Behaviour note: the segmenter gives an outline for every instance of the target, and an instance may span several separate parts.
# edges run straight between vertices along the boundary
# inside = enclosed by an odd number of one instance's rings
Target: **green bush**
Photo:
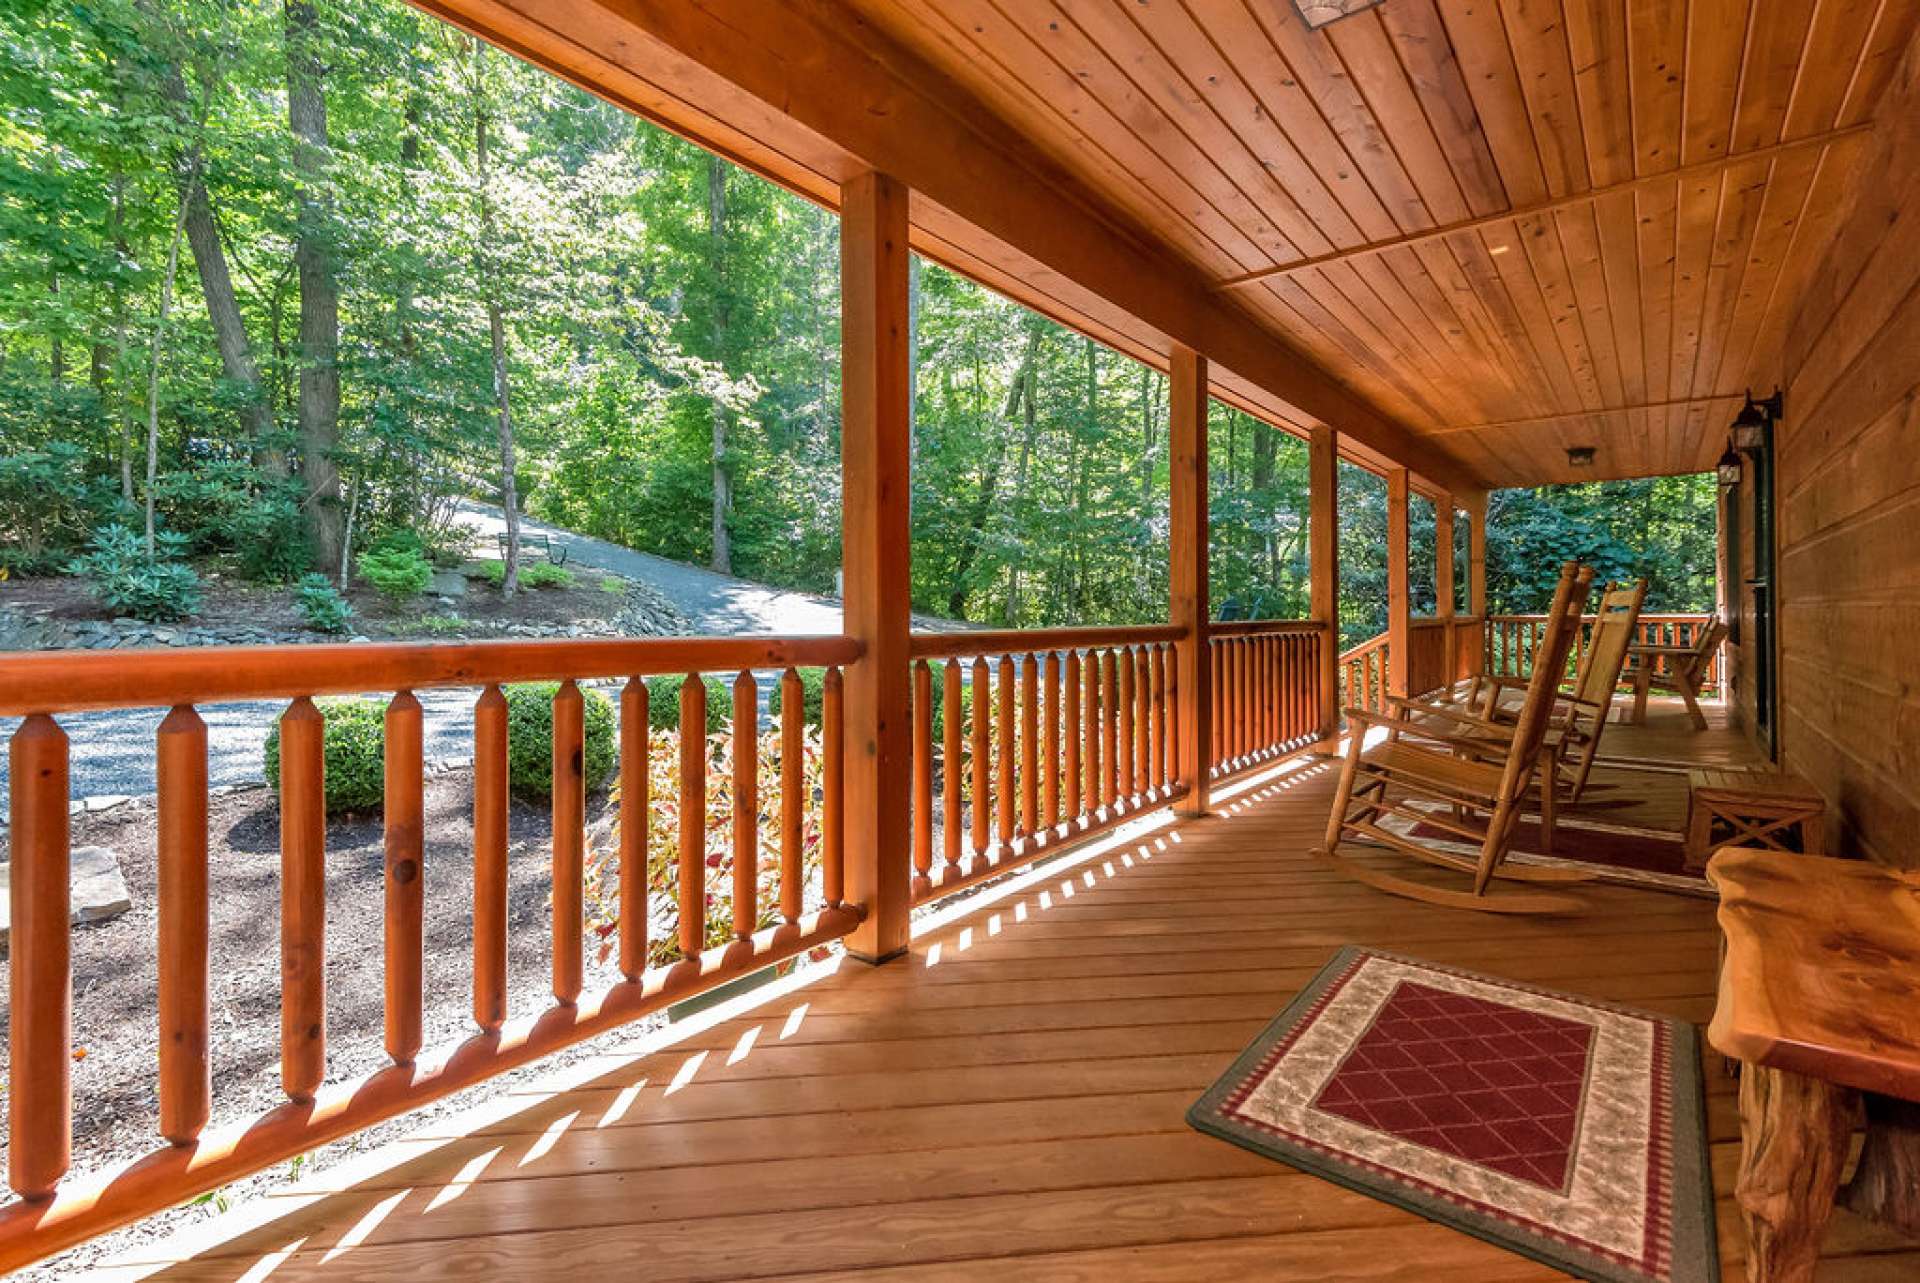
[[[527,588],[570,588],[574,582],[574,575],[569,569],[546,562],[533,562],[520,567],[519,584]],[[504,582],[504,564],[501,573]]]
[[[365,813],[378,810],[384,797],[384,703],[374,699],[348,698],[315,701],[324,718],[323,754],[326,808],[328,815]],[[280,785],[280,728],[276,721],[265,744],[265,772],[268,783],[277,790]]]
[[[647,679],[646,684],[649,696],[648,719],[652,729],[677,730],[679,726],[681,689],[684,678],[677,676],[661,676]],[[709,734],[720,731],[730,726],[733,708],[729,684],[716,677],[706,677],[704,681],[706,692],[706,727]]]
[[[346,632],[353,613],[351,605],[334,587],[324,574],[312,573],[302,577],[294,592],[296,606],[308,626],[323,633],[337,634]]]
[[[818,726],[822,724],[823,714],[825,669],[803,668],[797,670],[801,682],[803,699],[802,720],[805,725]],[[768,706],[769,716],[777,722],[781,719],[783,708],[784,679],[775,683],[769,697]]]
[[[70,571],[89,580],[92,590],[105,606],[117,613],[152,622],[179,620],[193,614],[200,608],[200,579],[191,567],[174,559],[183,554],[186,541],[168,532],[157,535],[154,559],[147,558],[144,537],[126,526],[111,525],[94,532],[89,552],[70,563]]]
[[[503,587],[505,574],[504,562],[496,560],[487,560],[474,563],[466,567],[463,572],[467,577],[480,580],[497,589]]]
[[[356,557],[356,565],[360,575],[393,604],[399,605],[423,592],[431,580],[433,572],[431,564],[420,552],[405,547],[372,548]]]
[[[558,683],[534,683],[506,687],[508,710],[509,784],[515,795],[531,799],[546,799],[552,795],[552,701],[559,688]],[[615,717],[611,702],[597,690],[583,690],[584,778],[590,791],[606,783],[615,765]]]
[[[600,579],[598,586],[601,591],[610,595],[617,596],[624,595],[627,590],[626,581],[616,576],[610,576]]]

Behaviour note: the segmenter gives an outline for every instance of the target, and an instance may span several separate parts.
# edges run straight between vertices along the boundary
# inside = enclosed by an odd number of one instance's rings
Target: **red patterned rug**
[[[1718,1265],[1696,1033],[1688,1023],[1351,946],[1341,951],[1188,1113],[1194,1127],[1587,1279],[1619,1283],[1715,1281]]]

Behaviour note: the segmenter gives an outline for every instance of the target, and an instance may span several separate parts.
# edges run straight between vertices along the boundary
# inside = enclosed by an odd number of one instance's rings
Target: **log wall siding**
[[[1920,633],[1920,42],[1908,48],[1883,106],[1866,169],[1877,181],[1859,186],[1838,238],[1819,266],[1790,322],[1785,353],[1785,417],[1776,430],[1781,752],[1785,764],[1815,782],[1829,799],[1830,848],[1908,867],[1920,866],[1920,699],[1912,639]],[[1743,627],[1738,698],[1751,719],[1752,633]],[[1742,513],[1742,540],[1751,544],[1751,511]]]

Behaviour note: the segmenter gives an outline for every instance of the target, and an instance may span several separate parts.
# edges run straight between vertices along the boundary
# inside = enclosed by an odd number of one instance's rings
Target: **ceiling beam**
[[[1506,429],[1547,423],[1619,416],[1633,412],[1702,406],[1743,400],[1745,393],[1735,392],[1704,397],[1682,398],[1592,409],[1584,409],[1497,421],[1447,426],[1436,430],[1433,435],[1450,435],[1460,433]]]
[[[1614,195],[1693,178],[1710,176],[1746,163],[1769,159],[1813,148],[1823,148],[1867,135],[1874,125],[1869,121],[1847,127],[1723,156],[1544,201],[1442,225],[1265,268],[1219,281],[1218,289],[1231,290],[1325,266],[1374,256],[1391,250],[1412,247],[1460,233],[1498,226],[1521,218],[1542,216],[1585,205]]]
[[[836,196],[822,189],[868,167],[892,175],[914,191],[914,226],[933,228],[952,243],[956,220],[1139,321],[1166,344],[1181,343],[1299,412],[1440,484],[1471,489],[1478,480],[1458,458],[1365,399],[1250,311],[1217,294],[1203,273],[1101,199],[980,100],[836,0],[415,0],[416,5],[728,156],[746,156],[754,169],[832,206]]]

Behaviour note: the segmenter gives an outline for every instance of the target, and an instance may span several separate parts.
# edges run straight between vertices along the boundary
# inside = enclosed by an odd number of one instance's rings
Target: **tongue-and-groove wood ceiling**
[[[961,82],[1330,369],[1496,483],[1676,472],[1711,468],[1746,385],[1773,386],[1787,305],[1832,233],[1874,105],[1915,24],[1912,0],[1613,0],[1605,1],[1392,0],[1310,32],[1287,0],[858,0],[866,16]],[[1599,446],[1591,473],[1570,470],[1566,446]]]
[[[1525,484],[1710,468],[1745,388],[1772,389],[1790,305],[1839,223],[1881,92],[1920,19],[1917,0],[1389,0],[1311,32],[1287,0],[414,0],[831,205],[852,166],[889,167],[915,185],[915,246],[1146,360],[1163,358],[1169,338],[1217,349],[1217,393],[1293,427],[1321,419],[1351,431],[1363,460],[1392,454],[1442,484]],[[1591,469],[1570,469],[1565,450],[1598,446]],[[1139,244],[1139,282],[1112,267]]]

